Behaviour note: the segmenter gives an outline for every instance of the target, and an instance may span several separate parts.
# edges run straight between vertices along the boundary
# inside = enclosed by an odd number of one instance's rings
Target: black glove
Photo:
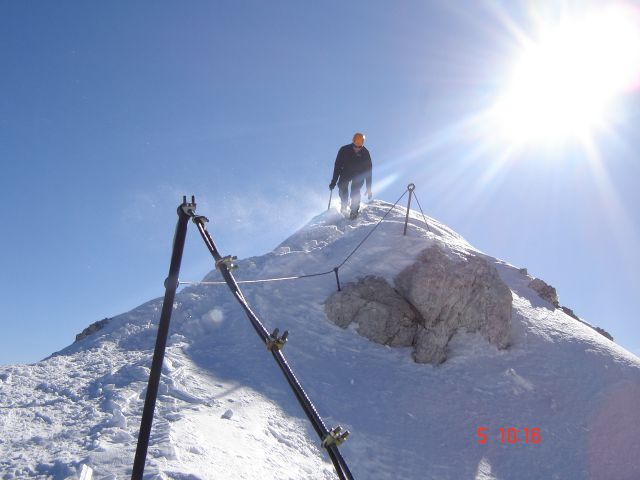
[[[330,182],[329,189],[332,190],[334,189],[336,184],[332,182],[331,184]]]

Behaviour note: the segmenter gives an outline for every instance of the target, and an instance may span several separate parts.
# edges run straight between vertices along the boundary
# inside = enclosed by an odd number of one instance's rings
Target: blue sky
[[[393,202],[412,181],[425,212],[452,227],[482,251],[522,267],[556,287],[562,302],[586,320],[607,329],[623,347],[640,354],[636,299],[640,287],[637,134],[639,103],[636,88],[615,97],[615,115],[590,137],[590,150],[571,137],[560,143],[535,142],[522,148],[511,148],[485,114],[504,88],[522,34],[531,34],[540,17],[553,16],[555,2],[533,15],[526,3],[485,1],[321,2],[13,2],[0,3],[0,134],[2,221],[0,248],[3,334],[0,339],[0,363],[34,362],[71,343],[78,332],[96,320],[118,314],[163,293],[178,205],[183,194],[196,195],[199,212],[211,218],[209,229],[223,252],[244,257],[267,252],[325,208],[336,150],[356,131],[365,131],[374,164],[374,197]],[[198,280],[213,266],[195,230],[189,232],[181,279]]]

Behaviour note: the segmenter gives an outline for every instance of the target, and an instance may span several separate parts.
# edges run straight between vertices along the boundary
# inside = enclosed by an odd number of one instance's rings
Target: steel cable
[[[237,280],[234,282],[238,285],[242,284],[265,283],[279,281],[291,280],[321,276],[330,274],[335,272],[335,268],[325,272],[310,274],[285,277],[281,277],[266,279],[244,280]],[[408,190],[405,190],[404,192],[372,229],[359,243],[355,248],[336,268],[338,269],[342,267],[356,252],[373,233],[376,229],[406,194]],[[179,284],[184,285],[223,285],[227,283],[226,281],[202,281],[198,282],[188,281],[180,281]]]

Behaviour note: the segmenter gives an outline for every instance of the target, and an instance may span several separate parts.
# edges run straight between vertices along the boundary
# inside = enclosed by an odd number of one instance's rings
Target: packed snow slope
[[[242,286],[246,297],[269,331],[277,328],[291,332],[284,353],[328,427],[341,424],[353,433],[341,449],[356,479],[640,479],[640,359],[541,299],[527,286],[529,279],[515,267],[487,256],[514,294],[511,347],[499,351],[478,335],[461,332],[452,339],[447,361],[437,367],[413,362],[410,348],[393,349],[370,342],[351,329],[344,330],[327,321],[322,304],[337,288],[334,275]],[[146,478],[197,479],[332,479],[336,476],[314,433],[274,362],[226,286],[198,285],[182,289],[176,299],[145,474]],[[95,479],[124,479],[130,476],[162,299],[156,299],[110,320],[103,329],[34,365],[0,366],[0,478],[5,479],[46,478],[77,479],[83,464],[93,467]],[[355,222],[346,220],[334,210],[319,215],[272,252],[240,261],[236,279],[257,279],[323,272],[340,264],[392,205],[374,200]],[[397,207],[339,271],[342,284],[373,274],[391,280],[424,249],[437,242],[449,250],[480,253],[456,233],[432,219],[411,211],[408,235],[402,235],[405,210]],[[517,443],[502,442],[500,428],[519,428]],[[540,428],[540,442],[526,441],[524,429]],[[486,427],[487,443],[479,444],[478,427]],[[233,254],[233,245],[218,245],[223,254]],[[219,280],[215,270],[205,279]]]

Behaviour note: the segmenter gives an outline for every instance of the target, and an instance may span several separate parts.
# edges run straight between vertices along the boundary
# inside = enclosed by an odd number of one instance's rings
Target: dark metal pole
[[[331,206],[332,194],[333,190],[330,190],[330,196],[328,204],[328,209],[326,210],[330,210]]]
[[[168,335],[170,322],[175,296],[179,281],[179,273],[185,242],[188,222],[195,210],[196,206],[193,195],[191,203],[187,203],[186,197],[183,197],[183,202],[177,209],[178,217],[173,244],[173,248],[168,277],[165,281],[165,294],[159,324],[152,365],[150,373],[134,462],[131,480],[142,480],[157,396],[162,367]]]
[[[341,291],[341,287],[339,279],[339,275],[338,273],[339,267],[335,267],[337,268],[334,268],[334,271],[336,279],[338,291]]]
[[[409,211],[410,209],[413,192],[415,190],[415,186],[412,182],[411,184],[409,184],[407,188],[409,191],[409,195],[407,209],[405,221],[404,231],[403,235],[407,236],[406,235],[409,216]]]
[[[340,479],[345,480],[353,480],[353,477],[337,446],[344,441],[350,435],[348,431],[341,432],[341,426],[329,431],[289,365],[280,349],[285,344],[287,331],[283,337],[277,337],[277,329],[270,335],[260,320],[250,308],[231,271],[235,267],[233,263],[236,257],[230,256],[222,257],[219,252],[212,237],[207,230],[205,224],[208,220],[202,216],[194,216],[193,221],[197,226],[202,238],[213,257],[225,281],[245,312],[252,326],[271,352],[273,357],[283,373],[293,392],[322,442],[322,446],[326,449]],[[334,269],[337,278],[338,266]]]

